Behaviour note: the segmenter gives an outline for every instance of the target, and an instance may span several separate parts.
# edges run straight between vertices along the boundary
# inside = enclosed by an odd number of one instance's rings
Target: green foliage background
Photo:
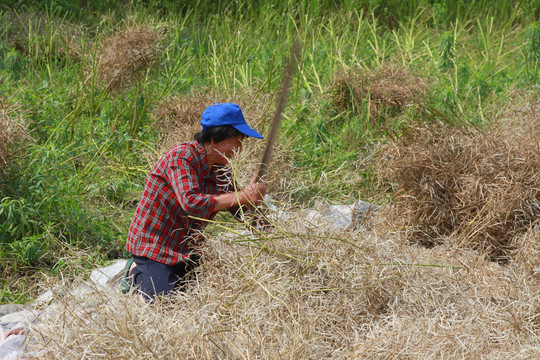
[[[373,181],[372,169],[360,165],[372,146],[395,134],[410,121],[419,121],[415,107],[402,114],[383,113],[378,119],[371,119],[368,111],[338,110],[331,100],[335,75],[360,68],[376,69],[388,62],[401,65],[421,75],[430,85],[428,97],[423,105],[445,121],[481,126],[491,121],[513,91],[538,91],[540,59],[540,1],[445,1],[439,0],[285,1],[118,1],[20,0],[0,2],[0,91],[5,103],[20,104],[33,141],[23,141],[24,152],[0,176],[0,268],[3,274],[0,302],[27,302],[34,292],[29,277],[57,275],[69,265],[66,249],[86,249],[84,264],[93,264],[123,255],[125,237],[149,166],[146,154],[153,151],[160,135],[149,112],[164,98],[201,89],[231,94],[249,87],[274,95],[279,89],[282,70],[294,37],[304,43],[301,71],[296,74],[282,130],[282,140],[295,150],[295,172],[286,177],[315,179],[312,185],[295,192],[293,199],[306,204],[317,196],[337,201],[368,194]],[[77,41],[87,59],[97,59],[95,42],[113,32],[126,21],[165,30],[165,47],[156,71],[143,72],[132,85],[116,93],[98,85],[94,63],[89,74],[84,63],[61,54],[63,36],[76,26],[85,29]],[[363,174],[365,181],[352,184],[344,180],[353,172]]]

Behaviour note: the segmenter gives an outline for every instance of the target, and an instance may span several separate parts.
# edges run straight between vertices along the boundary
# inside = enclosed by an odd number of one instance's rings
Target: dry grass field
[[[204,251],[205,259],[197,278],[188,291],[152,305],[141,302],[136,295],[122,295],[117,291],[98,289],[83,297],[58,295],[56,309],[40,320],[31,331],[36,340],[29,346],[43,351],[41,359],[75,358],[156,359],[322,359],[533,359],[540,356],[540,290],[538,268],[529,269],[517,260],[502,266],[473,250],[443,245],[430,248],[410,244],[400,232],[376,233],[335,233],[315,224],[311,225],[297,213],[291,212],[290,217],[275,221],[278,229],[271,235],[249,236],[233,231],[210,235]],[[531,241],[538,243],[538,229],[536,229]]]
[[[273,233],[248,234],[235,224],[217,223],[210,226],[203,251],[204,262],[188,290],[153,304],[144,303],[134,294],[122,295],[116,290],[97,288],[81,296],[64,291],[57,295],[53,311],[48,311],[31,330],[35,340],[29,346],[41,351],[40,359],[74,358],[157,359],[535,359],[540,356],[540,261],[537,182],[538,126],[535,102],[525,109],[503,112],[499,125],[478,133],[432,125],[410,131],[422,131],[423,135],[403,148],[396,142],[383,151],[386,161],[381,163],[381,170],[391,171],[401,195],[375,217],[371,228],[358,231],[336,231],[306,218],[301,210],[280,203],[280,211],[270,214],[276,229]],[[446,193],[449,199],[461,196],[463,207],[437,202],[435,186],[453,185]],[[483,190],[484,198],[468,193],[471,176],[477,179],[477,188]],[[510,196],[513,201],[497,208],[489,206],[498,193],[501,189],[502,201]],[[170,102],[155,116],[162,117],[170,111],[189,113]],[[493,222],[501,217],[515,219],[510,228],[502,229],[506,223]],[[480,158],[473,167],[458,156]],[[451,229],[440,217],[454,218]],[[527,218],[518,217],[522,210],[534,215]],[[439,131],[451,132],[451,136],[440,137]],[[65,290],[77,284],[59,284]],[[511,192],[525,188],[527,194]],[[455,151],[457,158],[449,157],[449,152]],[[461,170],[450,172],[444,166]]]

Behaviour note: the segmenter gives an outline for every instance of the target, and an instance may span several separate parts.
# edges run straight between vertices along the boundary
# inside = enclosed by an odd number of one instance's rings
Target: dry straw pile
[[[0,19],[6,27],[9,40],[13,47],[24,54],[28,55],[36,61],[41,61],[46,58],[65,59],[72,61],[85,61],[85,70],[89,79],[95,78],[108,89],[117,90],[130,84],[139,79],[148,71],[153,71],[163,51],[162,40],[165,29],[136,24],[132,21],[127,21],[108,36],[91,40],[89,34],[91,29],[50,16],[35,15],[23,13],[18,14],[12,13]]]
[[[430,249],[412,246],[397,235],[382,238],[374,234],[335,233],[310,224],[298,214],[292,213],[277,220],[275,233],[258,237],[237,235],[233,232],[210,235],[204,250],[204,261],[197,278],[188,291],[153,305],[140,302],[134,294],[123,296],[116,290],[95,289],[92,293],[79,296],[66,293],[67,284],[63,284],[63,295],[58,295],[57,304],[40,318],[30,331],[34,339],[30,346],[41,351],[40,359],[104,358],[125,359],[352,359],[510,359],[530,359],[540,356],[539,332],[540,328],[540,287],[538,282],[518,266],[500,266],[469,250],[452,249],[442,246]]]
[[[398,114],[405,110],[407,106],[420,102],[428,86],[421,78],[402,66],[388,64],[384,64],[375,70],[367,69],[353,69],[336,77],[333,86],[333,101],[338,108],[344,110],[353,110],[360,113],[367,112],[372,118],[376,118],[388,111],[393,114]]]
[[[10,103],[0,96],[0,172],[8,164],[10,160],[17,152],[15,145],[19,144],[26,138],[28,138],[28,134],[23,120],[21,108],[16,104]]]
[[[210,105],[217,102],[231,102],[239,104],[249,125],[259,131],[263,136],[269,131],[270,121],[275,109],[275,103],[268,94],[258,93],[252,89],[245,89],[233,95],[214,94],[208,91],[197,91],[185,96],[184,95],[168,98],[155,108],[151,114],[160,127],[162,136],[157,154],[161,154],[172,147],[182,142],[193,140],[193,135],[201,130],[200,122],[203,111]],[[267,140],[248,138],[244,142],[242,152],[232,159],[236,175],[240,184],[246,184],[256,172]],[[278,140],[273,153],[272,165],[266,180],[270,188],[274,193],[284,191],[283,175],[290,170],[290,150],[286,150],[288,144],[281,144]]]
[[[146,71],[152,70],[156,65],[163,51],[160,40],[162,39],[163,31],[147,26],[131,24],[126,24],[124,28],[116,31],[109,36],[102,39],[99,45],[99,60],[97,74],[98,81],[104,84],[109,90],[116,90],[133,82],[142,77]],[[91,68],[87,70],[91,73]]]
[[[477,249],[487,254],[492,260],[506,261],[518,247],[522,235],[538,224],[540,216],[540,117],[538,106],[533,100],[524,108],[505,113],[499,123],[487,129],[480,131],[467,127],[456,127],[439,123],[423,124],[411,127],[383,152],[379,175],[383,181],[391,183],[399,192],[395,202],[394,217],[400,225],[408,228],[414,240],[428,246],[449,241]]]

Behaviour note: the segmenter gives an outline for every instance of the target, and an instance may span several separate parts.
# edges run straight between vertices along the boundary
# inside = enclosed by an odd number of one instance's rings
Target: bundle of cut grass
[[[102,40],[100,44],[101,53],[98,68],[97,79],[109,89],[116,90],[130,83],[142,75],[146,71],[157,65],[157,62],[162,53],[162,48],[160,42],[163,32],[148,26],[136,25],[127,25],[124,29],[119,30]]]
[[[20,107],[16,104],[9,103],[5,98],[0,97],[0,171],[8,164],[11,158],[15,155],[17,150],[13,145],[20,144],[22,140],[28,137],[27,131],[23,121],[22,114]]]
[[[515,238],[527,232],[540,218],[540,121],[534,106],[517,116],[507,118],[501,123],[482,131],[471,128],[461,128],[439,123],[414,125],[383,151],[378,173],[382,181],[391,182],[398,190],[394,210],[394,219],[403,221],[405,226],[410,228],[414,240],[429,246],[445,241],[453,241],[485,252],[493,260],[506,261],[515,247]],[[517,122],[527,123],[525,128]]]
[[[193,140],[193,135],[201,130],[200,122],[202,113],[206,107],[213,103],[218,102],[218,97],[213,98],[206,92],[201,92],[188,96],[177,96],[168,98],[156,106],[152,112],[152,116],[159,126],[161,130],[160,153],[162,153],[173,146],[182,142]]]
[[[159,147],[158,154],[162,153],[173,146],[182,142],[193,140],[193,135],[201,130],[200,122],[203,111],[210,105],[217,102],[231,102],[239,104],[248,123],[263,135],[268,131],[269,121],[272,114],[272,103],[270,95],[258,93],[252,89],[248,89],[229,96],[214,94],[209,91],[198,91],[186,96],[179,96],[168,98],[155,108],[152,114],[160,126],[162,138]],[[233,166],[240,184],[246,184],[256,172],[266,143],[265,140],[246,138],[244,143],[242,152],[232,159]],[[291,168],[289,152],[284,145],[277,142],[269,173],[266,180],[273,191],[279,191],[283,186],[282,182],[283,174]]]
[[[420,101],[427,87],[425,81],[404,67],[390,64],[385,64],[377,69],[354,69],[335,78],[333,88],[333,100],[337,107],[344,111],[351,109],[359,113],[368,113],[372,118],[376,118],[388,111],[391,115],[401,113],[406,107]]]

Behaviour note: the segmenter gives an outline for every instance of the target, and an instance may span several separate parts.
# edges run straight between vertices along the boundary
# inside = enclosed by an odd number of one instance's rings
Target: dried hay
[[[40,358],[154,358],[229,359],[252,358],[344,359],[357,358],[392,359],[422,359],[434,357],[449,359],[488,358],[492,359],[531,358],[540,355],[540,346],[538,342],[540,299],[540,285],[517,267],[502,267],[483,258],[473,251],[439,247],[431,249],[412,246],[395,236],[383,239],[371,234],[334,233],[309,225],[301,216],[293,214],[275,222],[277,229],[275,235],[256,237],[230,233],[209,235],[204,251],[204,261],[196,281],[187,292],[172,296],[170,301],[150,305],[140,302],[134,295],[122,296],[117,292],[98,290],[82,297],[59,295],[57,308],[41,316],[30,332],[35,340],[28,345],[33,349],[46,351]]]
[[[200,119],[203,112],[210,104],[218,102],[226,102],[217,97],[213,98],[208,92],[199,92],[188,96],[177,96],[168,98],[155,107],[152,112],[152,116],[157,122],[161,130],[161,137],[159,145],[159,154],[163,153],[172,147],[180,143],[194,140],[193,135],[201,131]]]
[[[193,135],[201,130],[200,122],[203,111],[210,105],[217,102],[231,102],[236,103],[241,107],[247,122],[264,136],[269,130],[274,103],[269,95],[260,93],[257,95],[253,89],[246,89],[234,95],[227,96],[204,91],[195,92],[189,95],[169,98],[156,107],[152,115],[159,125],[161,129],[162,138],[159,145],[158,154],[162,154],[173,146],[182,142],[193,140]],[[248,138],[244,142],[242,152],[231,160],[240,184],[246,184],[257,171],[267,140]],[[278,141],[275,145],[272,161],[266,181],[273,192],[284,191],[283,174],[291,169],[289,149]]]
[[[118,30],[109,36],[102,39],[99,45],[100,55],[97,77],[98,81],[104,84],[109,90],[116,90],[131,83],[140,77],[146,71],[156,66],[163,50],[160,41],[162,39],[163,31],[144,25],[127,24],[124,28]]]
[[[506,261],[516,247],[516,238],[527,232],[540,218],[540,120],[536,104],[532,102],[529,107],[510,117],[505,117],[501,123],[482,131],[471,128],[459,128],[440,123],[415,125],[406,130],[402,137],[390,144],[382,153],[379,169],[380,180],[392,183],[398,190],[393,215],[394,221],[408,228],[414,240],[428,246],[448,241],[447,236],[460,245],[475,248],[489,255],[492,260]]]
[[[513,239],[512,248],[515,249],[512,253],[512,257],[514,261],[524,268],[527,272],[536,276],[539,281],[540,279],[540,223],[537,222],[535,225],[531,226],[523,236],[518,236]]]
[[[403,112],[407,106],[420,102],[427,88],[426,82],[404,67],[387,63],[376,69],[353,69],[346,73],[340,74],[335,78],[333,86],[333,102],[341,111],[353,110],[359,113],[367,111],[371,118],[377,118],[389,111],[391,115]]]
[[[17,150],[14,146],[21,143],[21,141],[29,137],[23,120],[21,108],[18,104],[9,103],[4,97],[0,97],[0,171],[7,165],[12,157],[16,154]]]

